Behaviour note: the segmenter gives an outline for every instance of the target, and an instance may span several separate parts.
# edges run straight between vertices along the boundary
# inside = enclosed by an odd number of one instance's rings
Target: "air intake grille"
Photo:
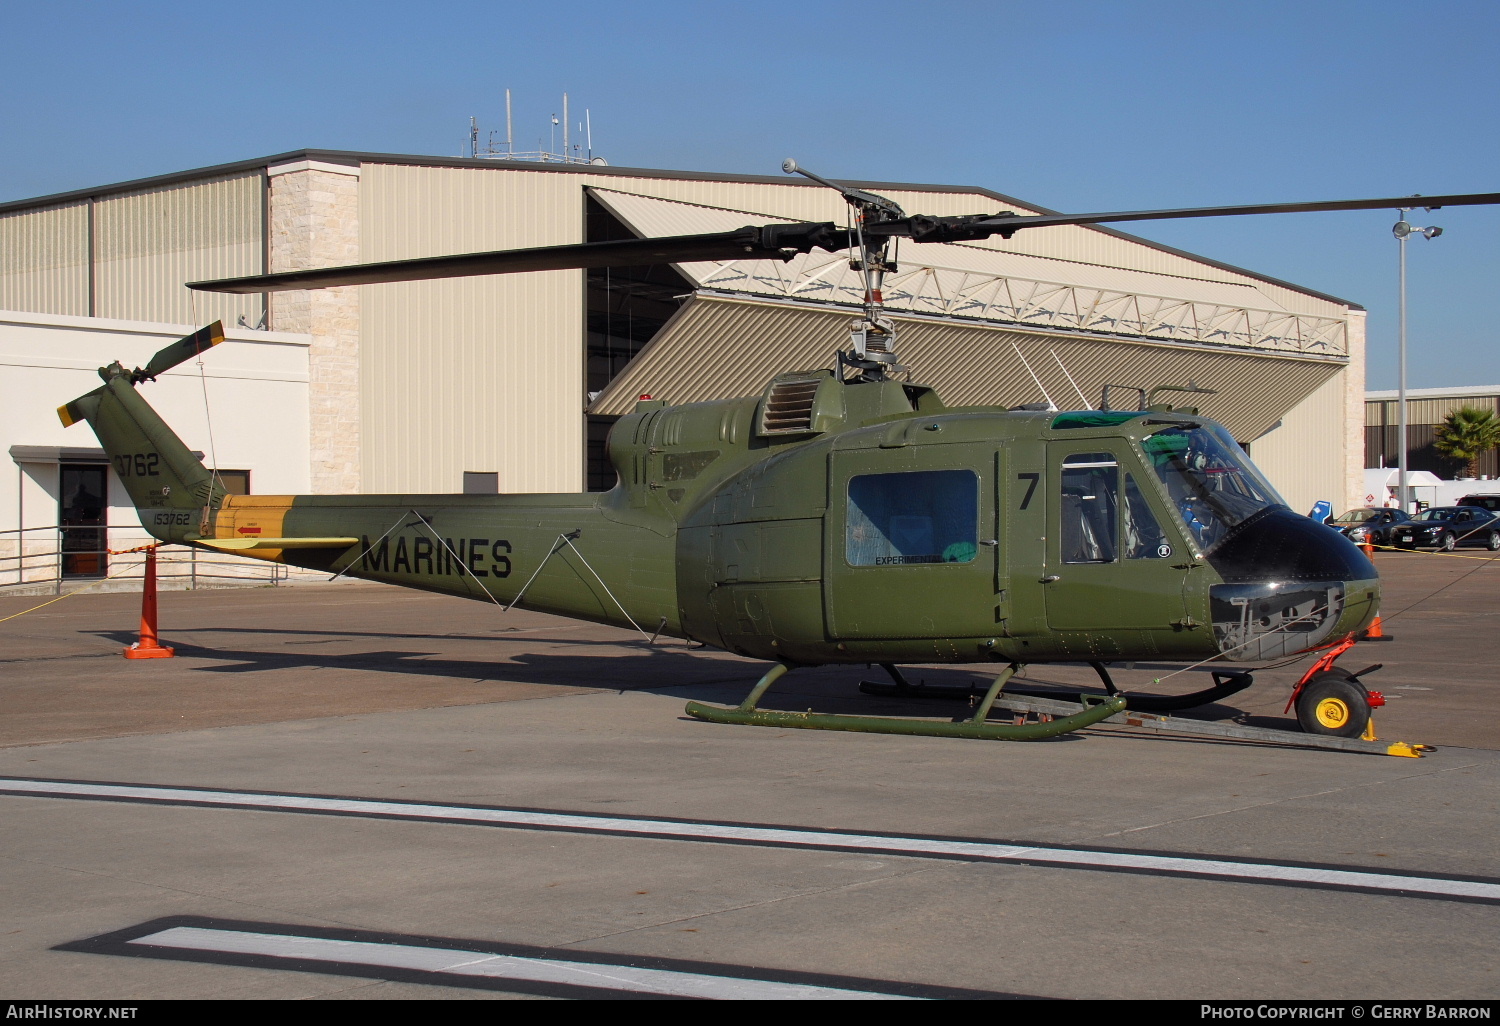
[[[763,402],[761,430],[763,434],[804,433],[811,431],[814,400],[818,387],[823,379],[821,378],[775,382]]]

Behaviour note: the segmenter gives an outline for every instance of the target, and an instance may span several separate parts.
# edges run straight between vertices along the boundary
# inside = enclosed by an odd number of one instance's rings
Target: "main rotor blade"
[[[907,236],[917,241],[959,241],[985,238],[997,234],[1007,238],[1023,228],[1165,219],[1350,210],[1437,208],[1447,206],[1500,204],[1500,193],[1436,196],[1411,196],[1371,199],[1228,206],[1100,213],[1024,215],[1006,213],[988,217],[917,217],[865,226],[866,234]]]
[[[1022,227],[1036,227],[1052,225],[1098,223],[1161,219],[1349,210],[1415,208],[1436,208],[1446,206],[1500,204],[1500,193],[1427,197],[1412,196],[1377,199],[1230,206],[1094,214],[1017,216],[1007,220]]]
[[[194,290],[242,294],[505,273],[747,259],[775,259],[786,261],[815,247],[847,249],[847,241],[831,222],[747,226],[733,232],[562,245],[380,262],[193,283],[187,285]]]

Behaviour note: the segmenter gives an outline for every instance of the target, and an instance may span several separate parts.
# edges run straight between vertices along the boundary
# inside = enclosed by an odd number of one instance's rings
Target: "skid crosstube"
[[[958,721],[760,710],[757,704],[771,684],[794,666],[783,662],[775,665],[762,677],[739,707],[732,708],[688,702],[684,710],[690,716],[712,722],[765,726],[997,740],[1041,740],[1085,728],[1124,711],[1126,704],[1124,698],[1101,698],[1094,704],[1067,707],[1059,715],[1043,710],[1038,722],[1020,723],[988,722],[988,716],[1004,686],[1021,668],[1013,663],[992,682],[972,717]]]

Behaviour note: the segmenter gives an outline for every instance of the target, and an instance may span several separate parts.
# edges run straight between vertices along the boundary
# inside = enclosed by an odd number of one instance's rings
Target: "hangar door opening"
[[[678,310],[682,297],[692,293],[693,286],[668,264],[637,267],[591,269],[587,273],[587,304],[585,356],[587,400],[592,401],[634,358]],[[587,422],[586,482],[589,491],[606,491],[615,484],[615,474],[606,456],[605,439],[617,416],[588,415]],[[639,237],[591,196],[586,196],[586,242],[597,242],[634,239]]]

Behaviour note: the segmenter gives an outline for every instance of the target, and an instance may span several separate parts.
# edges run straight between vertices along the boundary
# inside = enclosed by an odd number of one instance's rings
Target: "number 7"
[[[1017,480],[1029,480],[1029,485],[1019,506],[1020,511],[1027,509],[1035,491],[1041,475],[1032,471],[1031,473],[1017,473]]]

